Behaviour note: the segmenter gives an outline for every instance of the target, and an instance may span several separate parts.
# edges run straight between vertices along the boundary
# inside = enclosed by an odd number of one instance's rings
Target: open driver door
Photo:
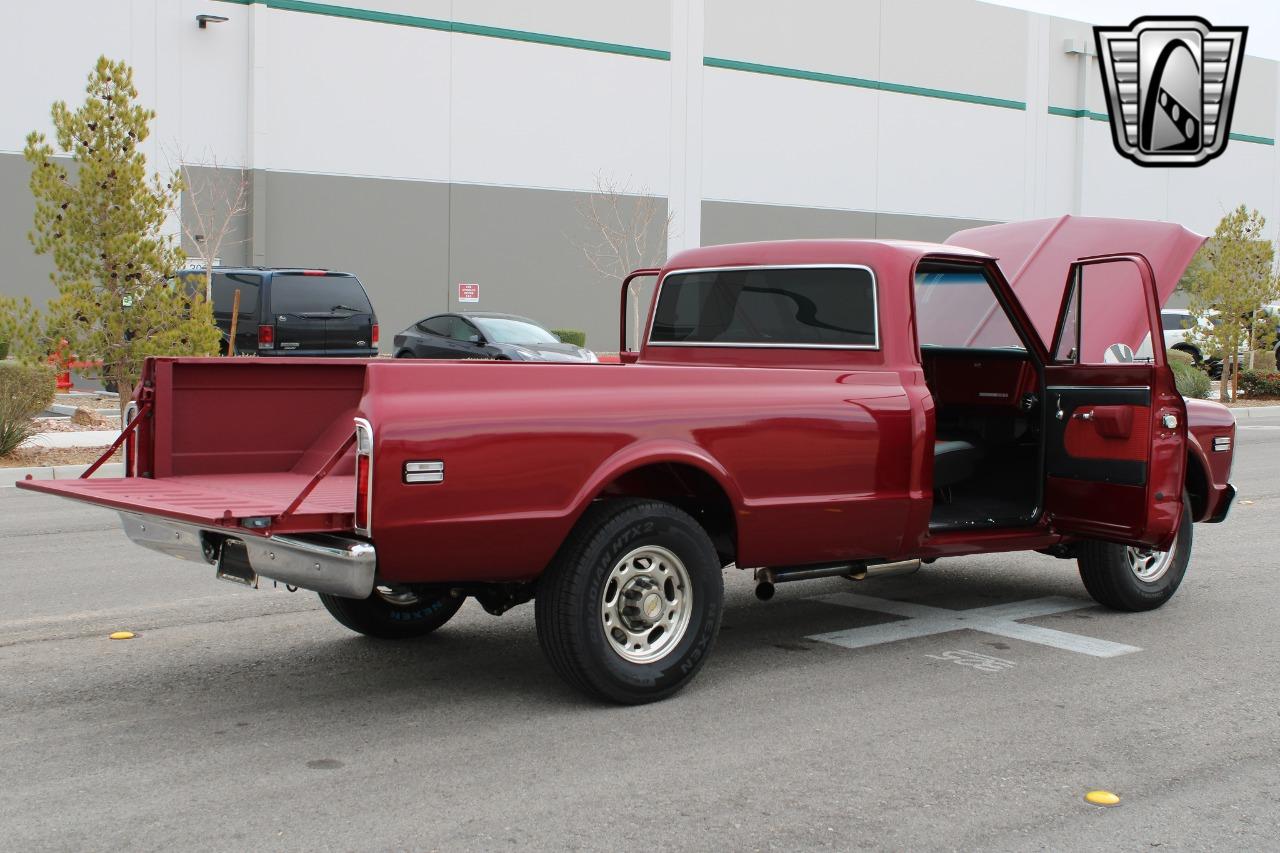
[[[1125,254],[1082,258],[1072,264],[1045,373],[1044,428],[1045,511],[1054,530],[1065,534],[1162,549],[1170,547],[1182,518],[1187,439],[1186,408],[1166,359],[1154,273],[1143,255]],[[1135,359],[1133,347],[1145,351],[1150,340],[1150,359]]]

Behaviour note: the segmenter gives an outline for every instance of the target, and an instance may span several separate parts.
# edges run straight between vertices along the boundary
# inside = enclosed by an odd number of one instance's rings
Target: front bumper
[[[275,536],[237,535],[153,516],[120,512],[124,531],[133,542],[146,548],[194,562],[217,566],[225,543],[230,539],[243,544],[250,566],[258,576],[301,588],[350,598],[365,599],[372,593],[376,569],[376,553],[373,544],[354,538],[328,534],[300,534],[292,536]]]

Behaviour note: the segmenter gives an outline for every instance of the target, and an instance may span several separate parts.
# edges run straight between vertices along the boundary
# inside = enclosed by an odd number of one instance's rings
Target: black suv
[[[353,274],[311,269],[242,267],[216,267],[212,276],[212,292],[215,321],[223,333],[223,353],[229,339],[234,293],[241,291],[235,346],[235,353],[265,356],[314,356],[369,357],[377,354],[379,330],[376,316],[362,284]],[[204,287],[204,270],[183,270],[180,275],[190,288]]]

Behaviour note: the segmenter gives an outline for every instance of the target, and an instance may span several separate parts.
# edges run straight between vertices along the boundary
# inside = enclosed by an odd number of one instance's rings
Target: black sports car
[[[394,353],[400,358],[461,359],[489,359],[519,361],[564,362],[598,362],[597,356],[591,351],[562,341],[551,332],[530,319],[510,314],[478,312],[458,312],[434,315],[416,323],[394,337]]]

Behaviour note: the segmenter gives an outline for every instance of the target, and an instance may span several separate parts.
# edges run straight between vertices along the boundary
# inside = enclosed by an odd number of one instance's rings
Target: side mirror
[[[619,357],[621,362],[625,364],[634,364],[639,357],[639,344],[635,350],[629,350],[627,339],[627,317],[628,299],[632,283],[637,279],[645,277],[658,277],[661,273],[661,269],[653,268],[648,268],[634,271],[624,278],[621,286],[619,324]]]
[[[1104,354],[1104,363],[1133,363],[1135,360],[1134,352],[1127,344],[1117,343],[1108,347]]]
[[[478,345],[483,343],[482,337],[479,333],[470,335],[467,339],[467,342]]]

